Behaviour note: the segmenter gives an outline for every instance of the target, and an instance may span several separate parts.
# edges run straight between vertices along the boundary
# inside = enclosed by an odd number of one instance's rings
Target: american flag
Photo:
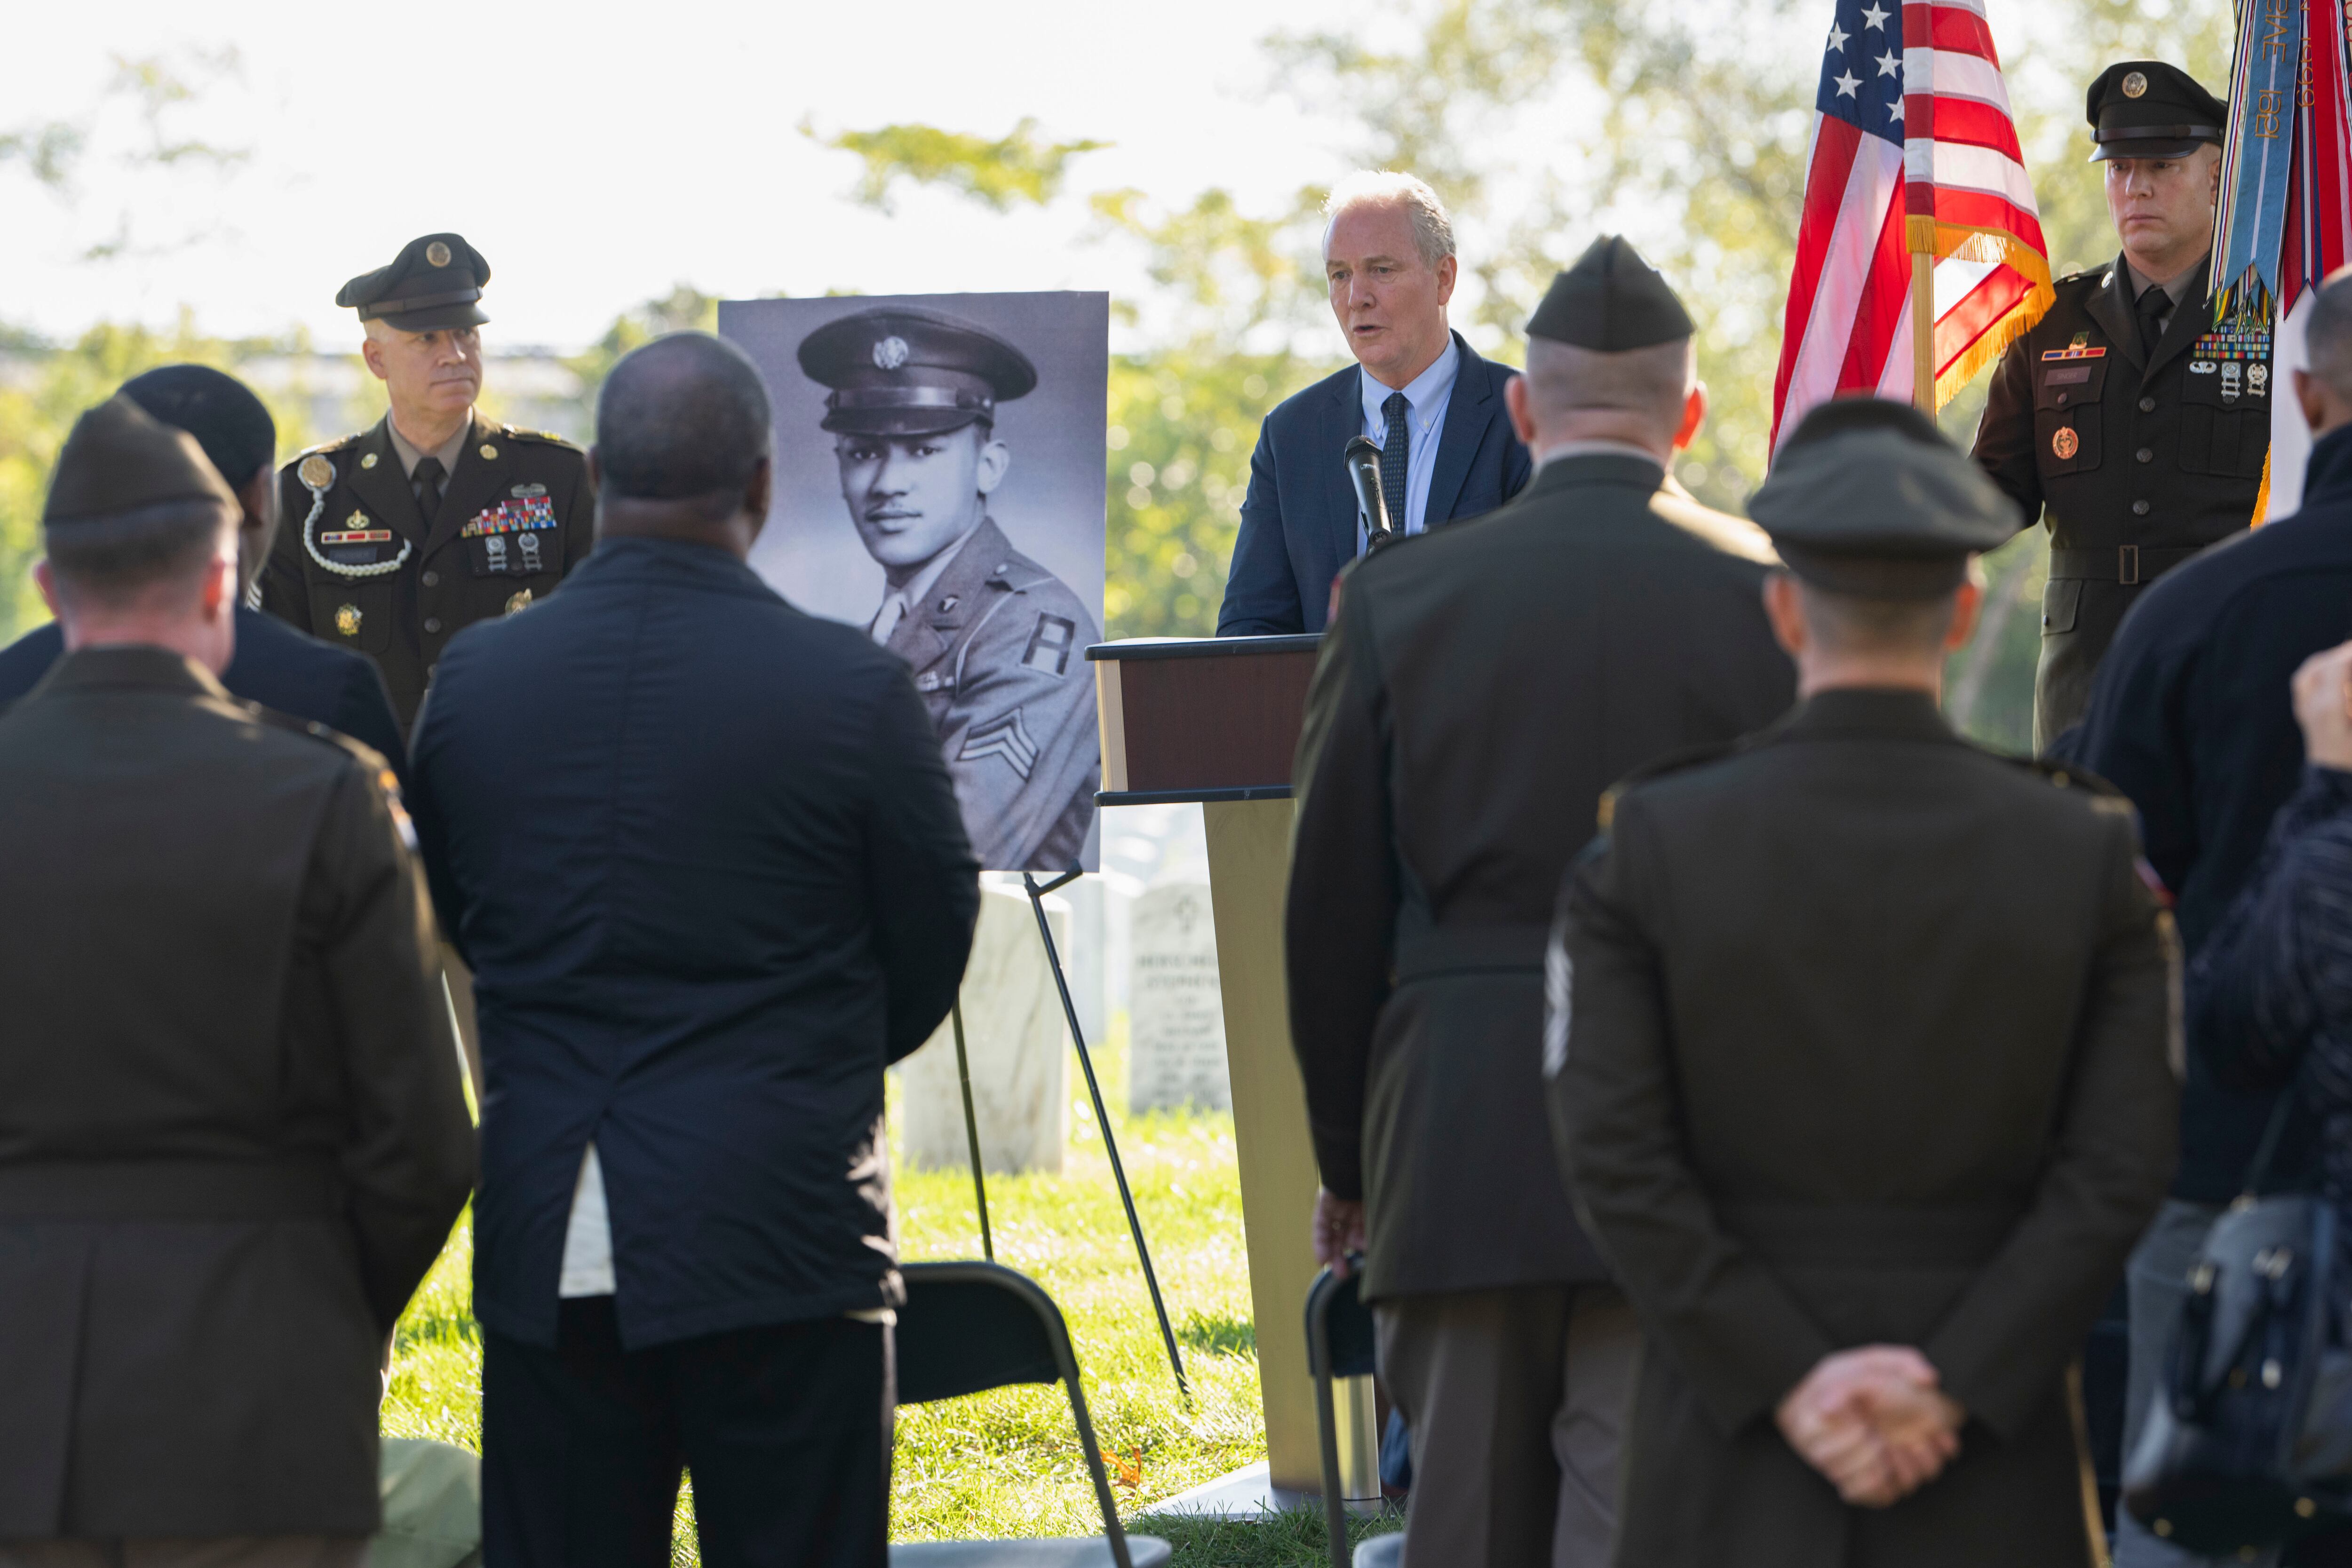
[[[1982,0],[1838,0],[1824,56],[1775,397],[1774,447],[1811,406],[1842,393],[1863,392],[1916,402],[1911,313],[1914,253],[1932,257],[1935,386],[1938,403],[1991,361],[2046,310],[2053,297],[2044,242]]]

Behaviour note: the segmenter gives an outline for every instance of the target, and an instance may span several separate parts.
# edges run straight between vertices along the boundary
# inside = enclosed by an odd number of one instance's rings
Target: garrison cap
[[[1824,590],[1874,599],[1927,600],[1952,591],[1965,578],[1968,558],[2004,543],[2021,526],[2017,508],[1979,466],[1939,435],[1930,438],[1888,415],[1866,423],[1852,410],[1838,411],[1844,426],[1822,434],[1801,425],[1786,444],[1764,485],[1749,498],[1749,517],[1770,536],[1786,566],[1800,578]]]
[[[1781,444],[1782,453],[1853,430],[1888,430],[1931,445],[1948,445],[1935,422],[1912,404],[1871,395],[1845,395],[1823,401],[1805,414]]]
[[[802,340],[797,352],[799,366],[813,380],[830,388],[821,428],[826,431],[895,436],[943,434],[980,421],[992,423],[996,404],[1025,395],[1036,386],[1037,373],[1030,360],[1012,343],[982,327],[942,313],[909,307],[887,307],[853,313],[821,326]]]
[[[356,308],[361,320],[381,319],[400,331],[421,331],[480,324],[489,319],[478,308],[482,288],[491,276],[488,261],[458,234],[442,233],[422,236],[408,243],[390,265],[348,281],[335,297],[338,307]]]
[[[1557,275],[1526,328],[1528,336],[1560,341],[1592,351],[1621,352],[1689,339],[1696,328],[1678,297],[1659,273],[1650,267],[1630,242],[1616,235],[1598,238],[1571,267]]]
[[[216,502],[232,519],[242,514],[235,496],[194,436],[152,418],[130,399],[119,394],[80,414],[58,457],[41,518],[45,531],[100,520],[144,508],[175,503]]]
[[[2227,106],[2183,70],[2160,61],[2135,60],[2114,63],[2091,84],[2086,95],[2086,120],[2094,129],[2093,162],[2122,158],[2168,158],[2187,155],[2200,144],[2223,142]]]

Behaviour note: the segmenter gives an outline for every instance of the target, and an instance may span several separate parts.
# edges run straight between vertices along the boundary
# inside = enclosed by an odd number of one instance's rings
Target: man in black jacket
[[[66,1568],[101,1562],[253,1568],[358,1568],[378,1521],[377,1445],[381,1357],[402,1309],[436,1257],[472,1185],[475,1148],[434,960],[425,893],[383,759],[354,743],[238,703],[217,684],[236,632],[235,497],[194,443],[118,396],[82,416],[61,454],[44,511],[41,584],[64,623],[68,651],[32,692],[0,716],[0,1562]]]
[[[2305,758],[2289,696],[2292,675],[2306,657],[2352,636],[2352,276],[2338,274],[2315,298],[2307,337],[2311,369],[2296,372],[2293,391],[2315,435],[2300,511],[2203,554],[2148,590],[2126,619],[2095,683],[2084,723],[2063,747],[2070,758],[2115,783],[2138,809],[2148,862],[2176,900],[2180,936],[2192,961],[2214,933],[2253,868],[2273,814],[2294,791]],[[2219,1043],[2192,1035],[2182,1107],[2181,1161],[2171,1194],[2129,1267],[2131,1353],[2124,1440],[2130,1452],[2186,1290],[2186,1271],[2213,1218],[2240,1188],[2274,1099],[2273,1089],[2234,1087],[2215,1078],[2210,1067]],[[2180,1560],[2128,1514],[2119,1520],[2118,1561],[2127,1566]]]
[[[1312,689],[1296,769],[1298,802],[1286,933],[1291,1019],[1323,1185],[1315,1220],[1318,1252],[1337,1269],[1362,1248],[1387,1383],[1412,1427],[1414,1481],[1405,1550],[1410,1563],[1599,1563],[1613,1531],[1617,1437],[1641,1339],[1630,1311],[1575,1218],[1554,1164],[1541,1102],[1542,946],[1559,875],[1591,832],[1601,789],[1639,763],[1767,724],[1792,699],[1793,667],[1772,642],[1759,594],[1771,552],[1753,526],[1702,508],[1664,487],[1664,465],[1701,418],[1689,317],[1668,287],[1623,240],[1609,236],[1557,279],[1528,327],[1528,372],[1507,393],[1517,428],[1543,461],[1528,490],[1496,512],[1390,546],[1348,571]]]
[[[406,752],[381,675],[366,657],[311,638],[240,601],[236,613],[236,653],[220,680],[232,695],[293,717],[319,722],[374,749],[404,776]],[[264,405],[244,383],[207,366],[185,364],[162,367],[130,380],[119,391],[154,419],[191,434],[236,497],[242,512],[236,538],[241,583],[247,596],[268,555],[278,525],[274,422]],[[54,622],[30,632],[0,653],[0,708],[28,692],[64,652],[63,629]]]
[[[484,1370],[485,1547],[488,1561],[519,1568],[667,1563],[681,1465],[691,1468],[705,1561],[881,1566],[886,1555],[891,1310],[899,1299],[883,1124],[884,1067],[916,1050],[948,1010],[963,969],[978,902],[977,873],[932,725],[904,664],[853,629],[806,615],[778,598],[744,563],[770,499],[770,401],[748,359],[713,338],[682,333],[643,347],[617,365],[600,393],[595,453],[602,540],[559,596],[454,640],[415,731],[416,816],[445,920],[475,970],[487,1082],[474,1305],[488,1332]]]

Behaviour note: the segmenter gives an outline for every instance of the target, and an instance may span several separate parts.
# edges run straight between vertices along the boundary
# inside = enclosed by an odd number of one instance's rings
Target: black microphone
[[[1368,544],[1367,554],[1392,541],[1394,538],[1382,490],[1379,466],[1382,449],[1367,436],[1360,434],[1351,439],[1345,449],[1345,457],[1358,501],[1360,525],[1363,528]]]

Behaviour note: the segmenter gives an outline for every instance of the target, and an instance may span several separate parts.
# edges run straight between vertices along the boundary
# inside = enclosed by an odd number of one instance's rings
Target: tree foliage
[[[1039,138],[1034,119],[1024,117],[1004,137],[993,139],[919,124],[896,124],[867,131],[820,134],[810,121],[802,122],[801,132],[826,147],[856,154],[866,165],[855,198],[885,212],[891,211],[891,194],[899,183],[940,185],[958,192],[1002,213],[1019,204],[1048,203],[1060,193],[1070,159],[1110,145],[1097,141],[1053,141]]]

